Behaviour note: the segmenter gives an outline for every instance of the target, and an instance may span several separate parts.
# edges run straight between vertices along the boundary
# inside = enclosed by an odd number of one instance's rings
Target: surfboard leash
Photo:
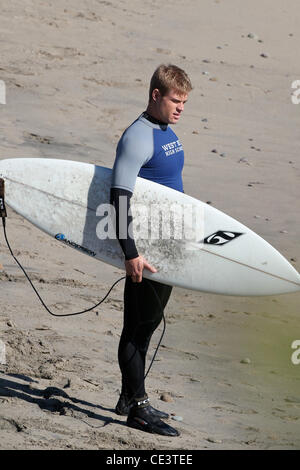
[[[0,183],[0,215],[2,219],[5,240],[9,250],[13,258],[16,262],[26,277],[37,296],[40,301],[48,313],[53,316],[58,317],[66,317],[78,315],[91,311],[97,307],[104,302],[110,293],[113,289],[121,280],[126,279],[126,276],[123,276],[116,281],[110,288],[106,295],[95,305],[83,311],[65,314],[56,314],[49,309],[41,297],[25,270],[21,264],[15,256],[11,248],[7,237],[6,230],[6,224],[5,219],[7,216],[5,209],[5,205],[3,203],[4,210],[2,210],[2,205],[3,199],[1,199],[1,180]],[[149,285],[150,285],[158,302],[162,312],[163,326],[163,330],[162,332],[149,366],[145,374],[144,379],[145,380],[149,373],[151,369],[157,354],[165,333],[166,329],[166,322],[164,312],[159,298],[157,293],[151,283],[149,281]],[[142,386],[141,384],[138,389],[131,398],[130,402],[136,395]]]
[[[123,276],[116,281],[111,287],[105,296],[95,305],[87,309],[77,312],[65,314],[57,314],[51,311],[47,306],[41,297],[25,270],[21,264],[15,256],[12,250],[7,237],[6,228],[6,222],[7,214],[5,204],[5,183],[3,178],[0,178],[0,217],[2,218],[2,222],[5,240],[9,250],[12,256],[26,277],[37,296],[44,307],[49,314],[56,317],[63,317],[79,315],[90,311],[96,308],[104,302],[111,292],[117,283],[126,278],[126,276]]]
[[[27,273],[23,267],[14,254],[11,247],[7,237],[6,228],[6,222],[7,214],[5,205],[4,192],[4,180],[0,177],[0,216],[2,220],[5,241],[9,250],[11,255],[26,277],[37,296],[41,303],[49,314],[56,317],[66,317],[78,315],[89,312],[93,310],[103,303],[107,298],[115,286],[122,280],[126,279],[126,276],[123,276],[116,281],[110,288],[104,297],[95,305],[87,309],[77,312],[70,313],[66,314],[57,314],[51,311],[47,306],[38,292]],[[166,327],[166,322],[163,308],[159,297],[157,293],[151,283],[150,281],[149,284],[150,285],[161,309],[163,322],[163,330],[160,338],[147,371],[144,377],[145,380],[150,371],[152,366],[165,333]],[[132,398],[137,394],[135,393]],[[142,387],[140,386],[138,390]]]
[[[2,224],[3,226],[4,236],[5,240],[11,255],[22,271],[36,294],[41,303],[48,313],[53,316],[58,317],[65,317],[79,315],[86,313],[93,310],[102,304],[107,298],[115,286],[122,280],[126,278],[126,276],[123,276],[116,281],[110,288],[106,294],[98,303],[91,307],[81,311],[65,314],[57,314],[51,311],[45,303],[25,270],[14,254],[8,240],[6,230],[5,216],[3,216],[1,211]],[[1,195],[0,197],[0,206],[1,204]]]

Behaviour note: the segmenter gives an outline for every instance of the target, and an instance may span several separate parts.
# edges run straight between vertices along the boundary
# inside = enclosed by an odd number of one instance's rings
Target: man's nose
[[[178,103],[178,107],[177,108],[179,112],[183,112],[184,108],[184,103]]]

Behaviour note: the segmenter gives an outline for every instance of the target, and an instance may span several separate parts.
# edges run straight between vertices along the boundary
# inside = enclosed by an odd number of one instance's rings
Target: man
[[[147,110],[126,129],[118,144],[113,171],[111,190],[111,201],[116,211],[116,234],[125,256],[126,280],[124,292],[124,325],[119,345],[118,356],[119,364],[122,375],[122,388],[116,411],[119,415],[128,415],[127,425],[148,432],[169,436],[178,436],[179,432],[161,420],[168,418],[167,414],[155,409],[150,405],[144,382],[146,355],[151,337],[161,320],[163,312],[171,293],[172,287],[147,279],[143,278],[143,270],[147,269],[153,273],[157,271],[137,250],[134,239],[130,236],[129,229],[132,219],[130,212],[130,199],[133,193],[137,176],[145,178],[183,192],[182,171],[185,157],[179,139],[168,125],[177,123],[181,116],[189,93],[193,89],[186,72],[174,65],[160,65],[151,78]],[[121,236],[119,229],[120,196],[126,199],[126,214],[121,214],[126,220],[127,234]],[[170,152],[165,149],[176,147],[176,152]]]

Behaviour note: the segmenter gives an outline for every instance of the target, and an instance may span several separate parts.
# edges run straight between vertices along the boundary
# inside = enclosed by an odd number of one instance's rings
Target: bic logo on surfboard
[[[204,241],[205,244],[218,245],[223,245],[228,243],[229,242],[242,235],[242,233],[236,232],[222,231],[218,231],[205,238]]]

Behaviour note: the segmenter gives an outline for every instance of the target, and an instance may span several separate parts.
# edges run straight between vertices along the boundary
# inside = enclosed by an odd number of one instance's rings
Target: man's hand
[[[142,277],[143,271],[146,267],[149,271],[153,273],[157,272],[156,268],[155,268],[148,263],[146,259],[141,256],[136,257],[138,258],[134,258],[129,260],[125,260],[125,262],[126,274],[130,276],[133,282],[138,282],[138,283],[142,281]]]

